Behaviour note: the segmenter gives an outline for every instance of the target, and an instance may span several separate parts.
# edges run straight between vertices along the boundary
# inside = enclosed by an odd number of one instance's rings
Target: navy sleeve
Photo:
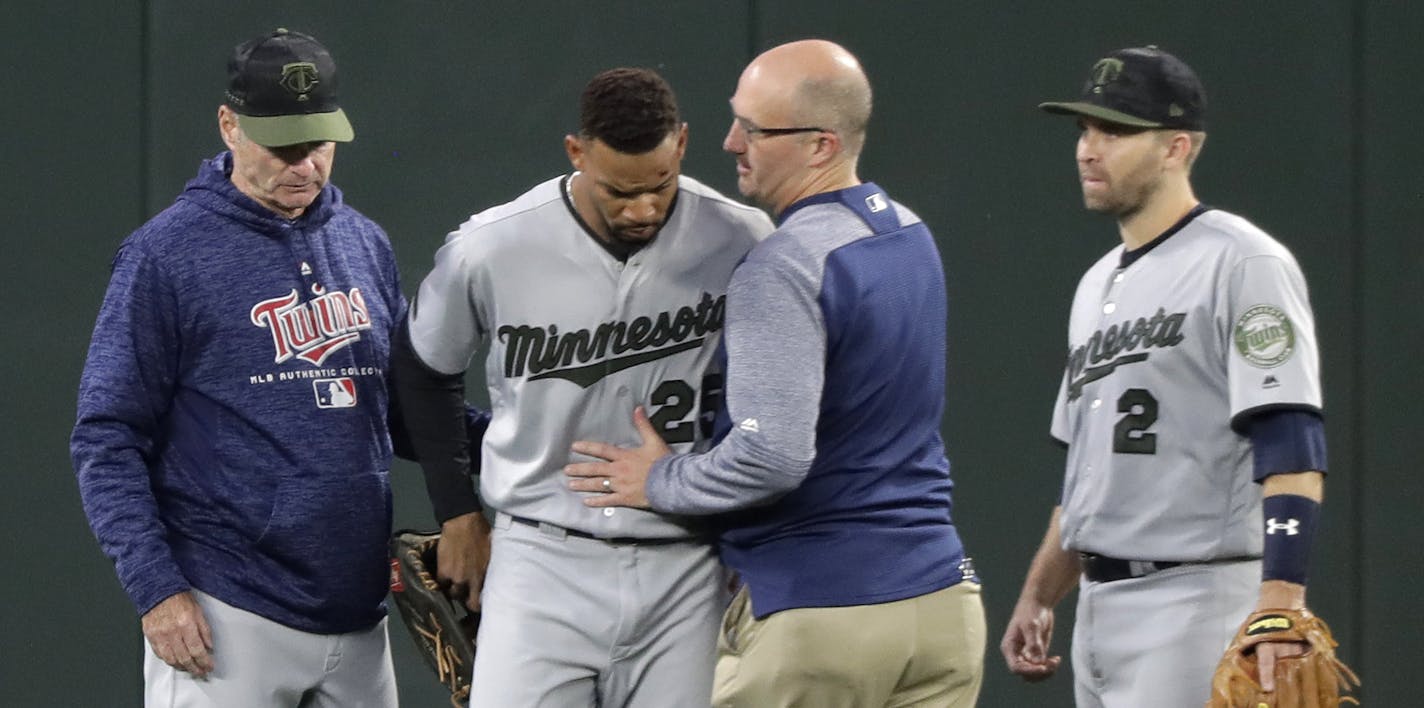
[[[1249,431],[1254,453],[1254,478],[1258,483],[1270,475],[1309,471],[1326,472],[1327,454],[1323,420],[1316,411],[1297,409],[1276,409],[1261,412],[1251,418]]]
[[[749,260],[735,270],[728,288],[724,342],[727,354],[727,432],[714,448],[703,454],[672,455],[656,461],[647,481],[647,496],[655,511],[690,515],[714,514],[768,503],[800,485],[810,471],[815,454],[816,432],[826,368],[806,363],[825,361],[825,330],[816,291],[809,282],[768,262]]]
[[[169,281],[157,264],[134,245],[125,245],[115,257],[112,275],[97,319],[79,389],[76,424],[71,437],[71,453],[85,513],[102,550],[114,563],[120,583],[141,615],[167,597],[190,588],[172,553],[158,510],[148,466],[162,448],[162,421],[169,414],[181,356],[178,305]]]

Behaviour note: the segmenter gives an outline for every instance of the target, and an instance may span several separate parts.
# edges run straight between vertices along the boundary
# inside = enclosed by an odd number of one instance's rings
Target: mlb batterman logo
[[[1262,304],[1251,307],[1237,321],[1234,332],[1234,339],[1237,350],[1248,363],[1259,368],[1273,368],[1287,361],[1294,353],[1295,337],[1293,325],[1286,314],[1275,306]]]
[[[357,394],[354,379],[348,377],[332,378],[317,379],[312,382],[318,408],[348,408],[355,407],[357,402]]]

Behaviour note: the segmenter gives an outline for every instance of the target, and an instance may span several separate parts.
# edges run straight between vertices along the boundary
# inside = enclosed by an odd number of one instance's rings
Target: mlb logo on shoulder
[[[317,379],[313,381],[313,385],[318,408],[348,408],[356,406],[356,388],[353,379],[348,377],[337,378]]]

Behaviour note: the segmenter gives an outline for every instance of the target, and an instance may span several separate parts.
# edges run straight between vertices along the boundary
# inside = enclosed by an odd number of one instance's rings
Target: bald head
[[[809,196],[858,185],[857,164],[871,110],[871,90],[857,59],[842,47],[823,40],[805,40],[777,46],[756,57],[743,71],[730,102],[734,118],[723,143],[724,150],[737,156],[738,186],[741,193],[779,213],[793,203]]]
[[[872,106],[872,94],[868,80],[857,59],[843,47],[825,40],[801,40],[777,46],[758,56],[743,72],[742,83],[756,88],[763,96],[780,98],[785,116],[796,125],[815,125],[835,131],[841,138],[849,157],[858,155],[863,145]]]

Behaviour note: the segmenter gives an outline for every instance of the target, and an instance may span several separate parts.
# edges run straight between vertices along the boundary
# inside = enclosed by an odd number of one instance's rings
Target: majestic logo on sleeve
[[[1185,339],[1182,330],[1186,317],[1184,312],[1168,314],[1160,307],[1156,314],[1150,318],[1139,318],[1135,321],[1126,321],[1095,332],[1084,345],[1070,350],[1067,363],[1068,384],[1068,398],[1071,402],[1081,396],[1083,386],[1112,374],[1119,366],[1148,360],[1149,353],[1141,349],[1174,347]]]
[[[270,329],[275,349],[275,363],[283,363],[295,357],[319,366],[334,352],[359,339],[361,330],[369,330],[372,326],[369,311],[359,288],[352,288],[348,293],[337,291],[328,293],[319,285],[312,285],[312,291],[317,297],[307,302],[299,301],[298,292],[295,288],[286,295],[257,303],[251,310],[250,319],[253,325]]]
[[[1295,335],[1292,323],[1283,311],[1273,306],[1264,304],[1251,307],[1235,322],[1234,341],[1239,354],[1250,364],[1258,368],[1273,368],[1287,361],[1294,353]]]
[[[653,317],[638,317],[629,322],[617,321],[600,324],[595,328],[560,333],[558,326],[502,325],[497,330],[498,340],[505,345],[504,375],[507,379],[523,376],[528,372],[530,381],[551,378],[565,379],[585,388],[612,373],[699,347],[707,335],[722,330],[726,296],[715,298],[704,292],[698,304],[660,313]]]

